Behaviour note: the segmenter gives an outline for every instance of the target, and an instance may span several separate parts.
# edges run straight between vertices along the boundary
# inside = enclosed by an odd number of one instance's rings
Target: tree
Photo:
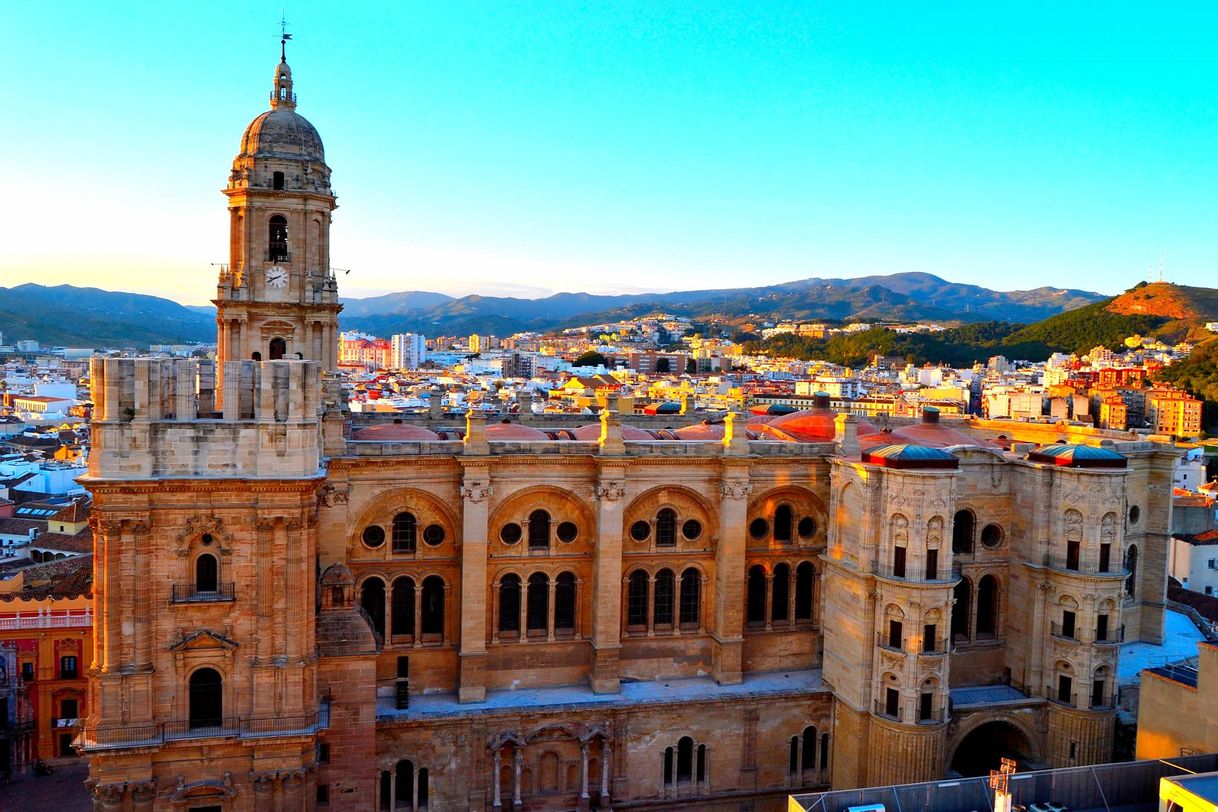
[[[657,360],[656,365],[656,373],[670,373],[670,360],[666,357],[662,357]]]
[[[573,363],[574,366],[609,366],[609,361],[606,356],[596,351],[587,351],[576,358]]]

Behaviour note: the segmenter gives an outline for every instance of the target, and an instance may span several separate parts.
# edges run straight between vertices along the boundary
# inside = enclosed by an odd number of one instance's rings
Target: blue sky
[[[299,109],[322,133],[338,199],[331,255],[348,296],[412,289],[541,296],[557,290],[628,291],[763,284],[807,277],[919,271],[1006,290],[1051,285],[1117,292],[1166,268],[1166,279],[1187,284],[1215,285],[1218,121],[1216,106],[1218,4],[1080,3],[494,2],[295,3],[286,7]],[[155,293],[198,304],[214,294],[214,263],[226,259],[227,219],[221,189],[244,126],[264,108],[278,49],[279,3],[35,3],[5,3],[0,70],[4,243],[0,256],[0,284],[66,282]]]

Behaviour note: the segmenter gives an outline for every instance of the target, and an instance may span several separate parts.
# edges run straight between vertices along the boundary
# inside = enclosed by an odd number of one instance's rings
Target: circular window
[[[689,540],[695,540],[700,537],[702,530],[701,522],[693,519],[689,519],[682,524],[682,533],[685,538]]]
[[[566,543],[572,542],[578,537],[578,528],[576,524],[568,521],[569,522],[561,522],[556,529],[556,535],[560,541]]]
[[[768,534],[769,528],[769,524],[767,520],[759,517],[753,520],[750,524],[749,531],[751,536],[755,539],[762,539]]]
[[[382,527],[375,525],[371,525],[366,527],[362,534],[362,540],[365,545],[371,548],[376,548],[381,546],[385,540],[385,532]]]
[[[509,523],[501,527],[499,535],[501,540],[506,544],[511,545],[518,543],[522,536],[522,530],[519,524],[513,523]]]
[[[1004,531],[998,524],[988,524],[982,529],[980,539],[983,546],[990,548],[998,547],[1002,542],[1004,538]]]
[[[651,530],[649,522],[644,521],[636,521],[631,525],[630,534],[635,541],[645,541],[650,535]]]
[[[809,538],[815,535],[817,528],[817,523],[813,517],[807,516],[800,519],[797,526],[798,535],[802,538]]]
[[[1130,507],[1129,512],[1129,520],[1130,524],[1135,524],[1138,522],[1140,515],[1140,511],[1139,507],[1135,505]]]
[[[445,530],[441,525],[433,523],[427,526],[423,533],[423,541],[430,546],[436,546],[442,543],[445,539]]]
[[[213,542],[213,538],[211,534],[206,533],[201,536],[200,540],[202,545],[207,546],[211,545]]]

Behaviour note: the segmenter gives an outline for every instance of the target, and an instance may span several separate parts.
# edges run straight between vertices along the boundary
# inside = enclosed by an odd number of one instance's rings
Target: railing
[[[923,725],[930,725],[939,724],[948,721],[948,713],[947,708],[941,708],[932,711],[930,715],[924,717],[919,713],[916,724]]]
[[[959,579],[962,573],[962,564],[955,562],[949,567],[939,566],[934,573],[929,573],[935,577],[927,577],[928,573],[922,568],[908,565],[903,568],[898,569],[890,562],[876,562],[873,568],[874,574],[887,578],[915,582],[945,583],[954,581]]]
[[[291,254],[288,250],[272,247],[267,252],[267,260],[274,262],[291,262]]]
[[[1075,629],[1070,629],[1068,635],[1061,624],[1056,622],[1051,622],[1051,635],[1056,638],[1067,641],[1076,643],[1080,642]]]
[[[184,603],[198,603],[225,602],[235,600],[235,584],[230,582],[217,584],[217,588],[213,590],[198,590],[194,584],[173,584],[170,602],[175,604]]]
[[[875,700],[874,703],[875,714],[882,717],[899,722],[903,721],[902,708],[898,705],[895,714],[889,712],[886,702],[881,700]]]
[[[1050,702],[1071,707],[1077,707],[1077,694],[1072,694],[1069,700],[1060,699],[1060,694],[1056,686],[1047,685],[1045,690],[1046,692],[1046,697]]]
[[[78,737],[76,745],[85,751],[162,745],[167,742],[211,738],[234,738],[247,739],[310,734],[329,728],[330,705],[324,702],[316,713],[291,716],[253,717],[228,717],[201,722],[197,720],[178,720],[156,723],[87,729]]]
[[[51,613],[47,612],[29,613],[18,613],[14,616],[0,617],[0,630],[15,630],[57,628],[73,628],[88,627],[92,625],[93,619],[91,609],[86,609],[80,612]]]
[[[881,632],[876,635],[877,646],[892,651],[904,652],[904,640],[903,638],[894,645],[887,634]]]
[[[1096,645],[1118,645],[1124,642],[1124,626],[1114,629],[1107,629],[1102,637],[1099,629],[1096,630],[1093,642]]]

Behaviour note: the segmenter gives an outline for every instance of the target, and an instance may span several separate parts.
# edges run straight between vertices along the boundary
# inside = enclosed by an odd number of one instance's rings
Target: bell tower
[[[330,185],[330,168],[326,165],[322,141],[316,129],[296,111],[297,99],[285,53],[275,68],[269,108],[247,126],[225,190],[230,214],[230,260],[220,274],[217,287],[218,369],[223,370],[225,361],[295,359],[318,361],[324,372],[337,367],[338,315],[341,309],[329,257],[329,231],[336,200]]]

